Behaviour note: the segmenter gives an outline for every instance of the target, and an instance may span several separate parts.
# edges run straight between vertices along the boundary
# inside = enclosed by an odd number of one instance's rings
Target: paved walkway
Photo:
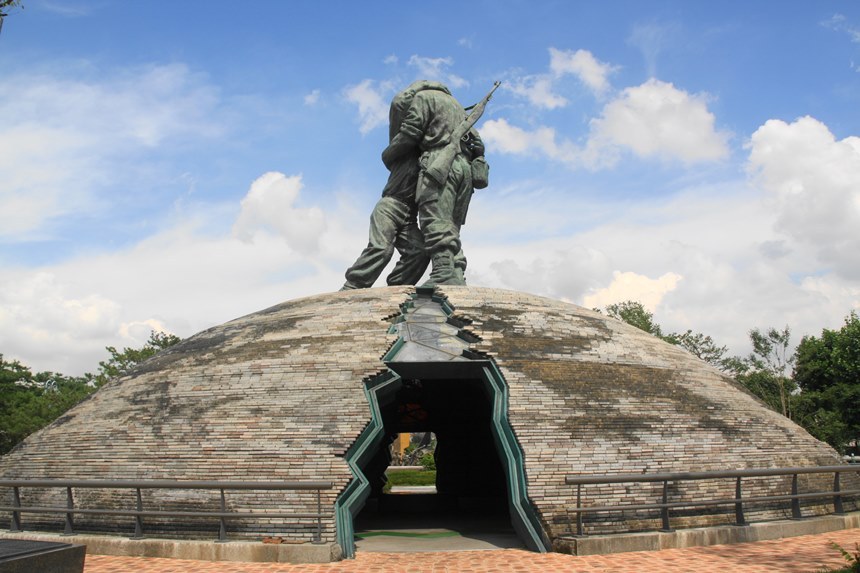
[[[860,543],[860,528],[822,534],[753,543],[596,556],[579,557],[559,554],[536,554],[521,550],[499,550],[404,554],[386,553],[359,553],[356,559],[321,565],[301,565],[210,562],[153,558],[139,558],[87,555],[85,573],[378,573],[479,573],[584,572],[695,573],[703,572],[759,573],[782,572],[810,573],[842,567],[847,564],[838,552],[828,545],[832,540],[853,552],[856,543]]]

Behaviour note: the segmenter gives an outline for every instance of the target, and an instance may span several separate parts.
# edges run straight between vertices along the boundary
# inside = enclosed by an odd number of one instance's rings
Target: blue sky
[[[36,368],[76,373],[95,369],[106,345],[137,346],[156,328],[184,336],[287,299],[336,290],[366,240],[367,219],[388,175],[378,158],[387,141],[387,104],[396,91],[419,77],[445,81],[464,104],[475,102],[499,79],[503,84],[479,124],[491,166],[491,187],[476,193],[463,234],[470,284],[528,291],[592,307],[630,299],[642,300],[666,330],[706,332],[737,354],[746,353],[749,328],[790,325],[798,338],[837,326],[860,301],[860,7],[856,2],[433,2],[255,2],[104,0],[27,0],[8,16],[0,34],[0,353]]]

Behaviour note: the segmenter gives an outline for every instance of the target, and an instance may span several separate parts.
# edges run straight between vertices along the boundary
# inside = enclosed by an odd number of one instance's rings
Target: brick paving
[[[820,534],[753,543],[592,556],[572,556],[555,553],[538,554],[520,550],[501,550],[425,553],[359,553],[356,559],[327,564],[300,565],[209,562],[186,560],[87,555],[85,573],[364,573],[522,573],[538,572],[581,573],[635,571],[639,573],[692,573],[707,572],[758,573],[785,572],[808,573],[835,569],[847,565],[841,555],[828,544],[833,541],[853,552],[855,544],[860,542],[860,528]]]

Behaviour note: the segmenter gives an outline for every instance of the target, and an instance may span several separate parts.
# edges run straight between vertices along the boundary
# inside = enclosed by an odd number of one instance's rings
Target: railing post
[[[223,487],[220,491],[220,510],[222,514],[219,519],[219,534],[217,542],[219,543],[223,543],[227,541],[226,534],[226,521],[224,515],[223,515],[226,511],[226,502],[225,495]]]
[[[63,536],[75,536],[73,521],[74,502],[73,497],[72,487],[67,487],[67,498],[66,503],[67,509],[73,511],[68,511],[65,515],[65,522]]]
[[[735,497],[736,502],[735,505],[736,525],[741,526],[746,525],[744,513],[743,509],[742,494],[741,476],[738,476],[736,480]]]
[[[322,509],[321,500],[321,490],[317,488],[316,492],[317,510],[317,519],[316,530],[314,538],[314,543],[321,544],[321,535],[322,531],[321,514]]]
[[[136,504],[135,525],[135,531],[132,539],[140,539],[144,537],[143,530],[143,526],[142,517],[139,513],[143,511],[142,497],[140,488],[136,488]]]
[[[833,489],[834,493],[833,503],[834,505],[834,514],[844,514],[841,492],[840,483],[840,472],[835,470],[834,475]]]
[[[581,508],[581,494],[582,484],[577,484],[577,536],[583,536],[583,520]]]
[[[802,517],[799,498],[797,497],[798,493],[798,474],[793,474],[792,480],[791,493],[791,501],[792,519],[801,519]]]
[[[23,531],[21,524],[20,511],[13,511],[11,521],[9,532],[15,533]],[[17,508],[21,507],[19,486],[13,486],[13,506]]]
[[[664,480],[663,483],[662,504],[661,511],[662,526],[661,531],[665,532],[669,532],[673,531],[670,525],[669,517],[668,498],[668,480]]]

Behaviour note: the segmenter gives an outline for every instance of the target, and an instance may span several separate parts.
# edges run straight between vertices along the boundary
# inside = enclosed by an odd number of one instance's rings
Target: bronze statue
[[[488,167],[483,157],[484,147],[474,126],[499,83],[468,114],[445,86],[437,82],[423,80],[414,83],[394,98],[390,111],[390,144],[382,153],[383,162],[391,172],[388,183],[372,214],[369,244],[346,273],[347,280],[342,290],[371,287],[397,248],[402,257],[387,280],[389,285],[415,284],[426,268],[429,258],[433,266],[427,285],[444,284],[465,284],[464,274],[466,263],[459,236],[474,188],[487,187]],[[416,213],[424,246],[420,248],[415,226]]]

